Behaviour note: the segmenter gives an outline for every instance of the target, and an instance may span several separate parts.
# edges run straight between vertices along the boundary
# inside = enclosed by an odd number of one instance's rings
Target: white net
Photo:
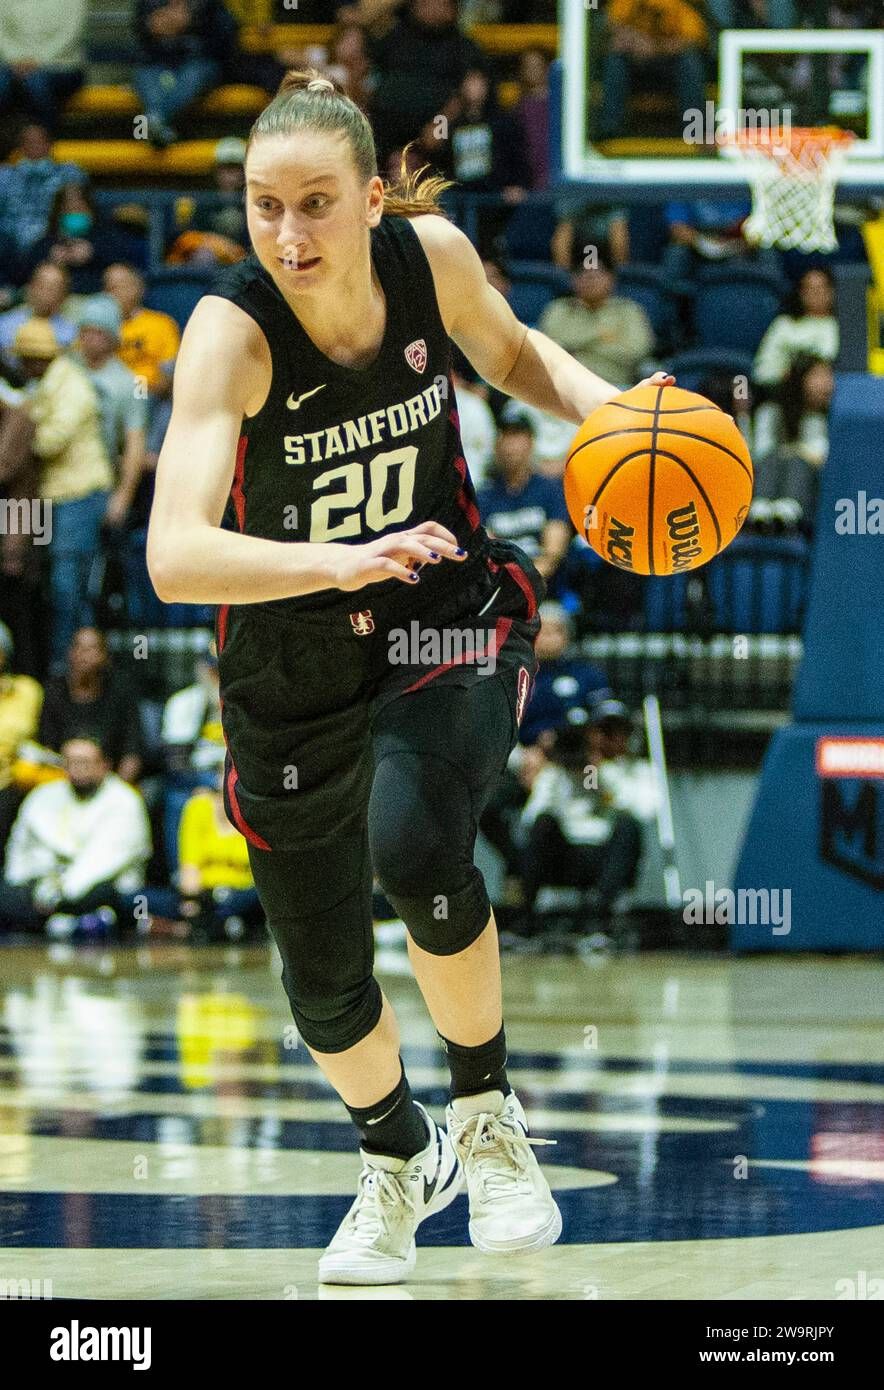
[[[852,137],[848,132],[832,129],[793,129],[742,133],[729,141],[737,145],[746,161],[753,202],[752,211],[743,228],[745,237],[755,244],[768,248],[832,251],[838,246],[833,217],[835,190]]]

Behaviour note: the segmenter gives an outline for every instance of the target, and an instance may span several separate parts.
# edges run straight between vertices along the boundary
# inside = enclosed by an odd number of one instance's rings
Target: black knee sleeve
[[[250,861],[269,929],[279,949],[283,964],[282,979],[295,1023],[303,1040],[318,1052],[345,1052],[372,1031],[380,1017],[383,1002],[380,989],[373,975],[373,933],[371,911],[371,867],[365,831],[357,837],[343,838],[326,849],[308,852],[265,852],[249,847]]]
[[[401,917],[416,944],[433,955],[453,955],[467,948],[486,928],[491,908],[484,880],[472,861],[476,830],[469,790],[455,768],[436,756],[402,751],[387,755],[377,767],[369,810],[369,833],[374,871],[387,898]]]

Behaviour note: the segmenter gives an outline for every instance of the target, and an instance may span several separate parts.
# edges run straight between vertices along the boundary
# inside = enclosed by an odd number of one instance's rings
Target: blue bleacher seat
[[[214,275],[197,275],[190,271],[184,274],[170,270],[165,272],[154,273],[149,279],[145,302],[146,307],[169,314],[183,328],[199,299],[210,291]]]
[[[630,259],[638,263],[649,264],[658,264],[668,241],[668,230],[665,219],[663,207],[659,204],[640,204],[629,208],[628,218]]]
[[[631,263],[620,268],[617,274],[615,294],[632,300],[640,305],[649,319],[659,346],[667,346],[671,344],[677,328],[678,316],[677,303],[668,280],[658,266]]]
[[[744,375],[751,379],[753,360],[750,355],[733,350],[717,348],[705,348],[681,352],[670,357],[665,368],[675,376],[679,387],[691,391],[698,391],[704,378],[714,373],[725,373],[731,376]]]
[[[687,598],[688,574],[668,576],[650,576],[643,580],[644,610],[644,627],[648,633],[668,633],[686,630],[688,609]]]
[[[551,243],[556,227],[556,220],[552,202],[524,202],[516,206],[507,222],[504,237],[507,254],[512,257],[549,261],[551,253]]]
[[[694,306],[694,319],[697,346],[705,348],[733,349],[754,355],[766,330],[781,308],[784,286],[775,275],[732,264],[707,268],[697,276],[697,290]]]
[[[535,325],[547,304],[553,300],[571,293],[571,277],[568,272],[554,266],[534,261],[513,260],[506,263],[506,269],[512,284],[509,302],[517,318],[530,326]]]
[[[730,546],[707,566],[706,577],[716,627],[719,631],[750,634],[788,634],[801,632],[807,595],[810,545],[803,537],[739,535]]]

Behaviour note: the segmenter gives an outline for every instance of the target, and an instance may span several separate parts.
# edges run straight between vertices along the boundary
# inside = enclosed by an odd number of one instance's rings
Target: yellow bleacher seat
[[[66,108],[66,114],[98,117],[105,116],[135,116],[141,111],[141,104],[134,90],[126,85],[90,85],[83,88],[71,99]],[[201,114],[212,116],[256,115],[270,99],[262,87],[243,84],[232,84],[219,87],[197,104],[195,109]]]
[[[558,26],[554,24],[485,24],[473,26],[468,32],[471,39],[487,52],[500,55],[517,54],[529,48],[539,48],[552,56],[558,50]],[[244,27],[239,38],[243,49],[250,52],[268,52],[287,47],[302,47],[328,44],[333,30],[332,25],[298,24]]]

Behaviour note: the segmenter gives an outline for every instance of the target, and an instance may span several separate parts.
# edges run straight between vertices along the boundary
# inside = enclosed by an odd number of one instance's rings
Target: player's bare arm
[[[162,601],[211,604],[263,602],[336,588],[350,590],[393,577],[416,584],[414,562],[436,564],[443,558],[461,560],[455,535],[431,521],[359,546],[325,543],[271,541],[220,528],[234,476],[236,452],[243,416],[256,413],[267,398],[271,369],[266,340],[254,321],[238,307],[210,294],[199,302],[185,329],[175,371],[172,415],[159,459],[147,544],[148,573]]]
[[[585,368],[550,338],[520,322],[501,294],[488,283],[480,257],[466,235],[440,215],[430,215],[414,218],[412,223],[430,262],[442,319],[448,333],[483,379],[502,391],[562,419],[580,424],[596,407],[620,394],[618,389]],[[660,371],[647,380],[653,383],[672,382],[670,375]]]

